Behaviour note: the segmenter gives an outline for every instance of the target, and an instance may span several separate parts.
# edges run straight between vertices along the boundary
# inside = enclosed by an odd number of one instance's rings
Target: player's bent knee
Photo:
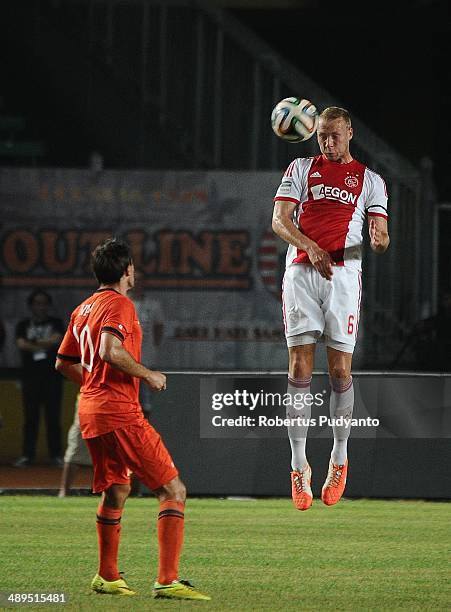
[[[312,372],[312,361],[310,357],[302,353],[292,352],[294,353],[290,353],[289,368],[291,374],[294,378],[298,378],[311,376]]]
[[[299,364],[293,364],[289,369],[290,375],[291,377],[296,379],[303,378],[307,378],[311,376],[312,374],[312,370],[307,365]]]
[[[160,501],[164,501],[169,500],[178,501],[184,503],[186,499],[186,488],[184,484],[179,477],[173,478],[173,480],[159,488],[155,493]]]
[[[335,366],[333,366],[329,368],[329,373],[331,378],[341,379],[345,379],[349,378],[351,374],[349,369],[343,366],[339,365]]]
[[[186,498],[186,488],[183,482],[177,477],[177,478],[172,481],[172,490],[174,497],[172,498],[178,501],[185,502]]]
[[[128,484],[113,484],[103,493],[104,497],[104,501],[107,506],[115,508],[121,508],[124,504],[129,495],[132,487]]]

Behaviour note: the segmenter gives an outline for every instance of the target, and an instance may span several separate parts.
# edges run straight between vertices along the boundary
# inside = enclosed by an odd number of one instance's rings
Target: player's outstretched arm
[[[104,331],[101,335],[99,354],[100,358],[113,367],[118,369],[127,374],[142,379],[153,391],[160,391],[166,389],[166,376],[160,372],[150,370],[136,361],[133,357],[123,346],[121,342],[116,336]]]
[[[302,250],[306,251],[311,263],[315,267],[322,277],[331,280],[333,273],[333,263],[329,253],[320,248],[317,243],[305,236],[294,224],[292,219],[296,205],[295,203],[283,201],[276,201],[274,207],[272,222],[272,228],[275,233],[286,242]]]
[[[388,248],[390,241],[388,229],[387,219],[383,217],[369,216],[369,235],[371,248],[378,253],[384,253]]]

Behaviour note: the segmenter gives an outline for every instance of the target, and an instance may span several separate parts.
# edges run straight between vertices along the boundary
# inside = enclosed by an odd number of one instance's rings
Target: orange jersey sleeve
[[[74,363],[79,363],[80,361],[79,343],[76,340],[72,331],[73,327],[73,319],[77,309],[71,316],[70,322],[67,329],[62,341],[58,350],[57,357],[62,360]]]
[[[105,311],[101,326],[101,332],[107,332],[112,334],[117,337],[123,342],[133,333],[133,328],[136,318],[136,314],[134,304],[127,298],[123,299],[113,299],[109,301],[108,306]]]

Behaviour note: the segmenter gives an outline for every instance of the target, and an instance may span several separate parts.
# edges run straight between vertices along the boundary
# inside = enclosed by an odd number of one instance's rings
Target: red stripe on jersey
[[[361,301],[362,293],[362,285],[361,272],[359,272],[359,293],[357,311],[357,319],[355,335],[355,339],[357,339],[358,329],[359,328],[360,316]]]
[[[385,219],[388,219],[388,215],[385,215],[381,213],[375,213],[367,212],[368,216],[381,217]]]
[[[290,197],[280,196],[276,196],[274,199],[274,201],[288,201],[297,204],[299,204],[300,201],[297,199]]]
[[[362,192],[365,174],[365,166],[354,159],[349,164],[341,164],[329,161],[322,156],[316,156],[312,161],[307,179],[307,198],[298,209],[298,226],[300,231],[330,254],[334,262],[339,265],[344,265],[343,257],[351,222]],[[305,251],[299,249],[294,259],[294,263],[308,263],[309,259]]]
[[[343,257],[347,234],[352,216],[355,209],[351,206],[325,200],[318,204],[316,202],[310,203],[303,203],[304,212],[299,211],[298,220],[298,226],[300,231],[305,235],[316,242],[320,247],[328,252],[335,263],[340,264],[343,262]],[[310,261],[307,254],[304,250],[298,249],[295,263],[309,263]]]
[[[288,167],[286,171],[284,176],[287,177],[291,177],[294,166],[296,160],[293,160]]]

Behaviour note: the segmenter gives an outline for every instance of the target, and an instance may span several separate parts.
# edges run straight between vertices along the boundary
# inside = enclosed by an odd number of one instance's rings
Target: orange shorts
[[[136,424],[117,429],[97,437],[85,439],[92,458],[94,471],[92,489],[94,493],[102,492],[114,484],[129,484],[129,476],[132,471],[149,489],[154,490],[168,483],[179,474],[170,455],[157,431],[148,422],[143,419],[139,425]]]

